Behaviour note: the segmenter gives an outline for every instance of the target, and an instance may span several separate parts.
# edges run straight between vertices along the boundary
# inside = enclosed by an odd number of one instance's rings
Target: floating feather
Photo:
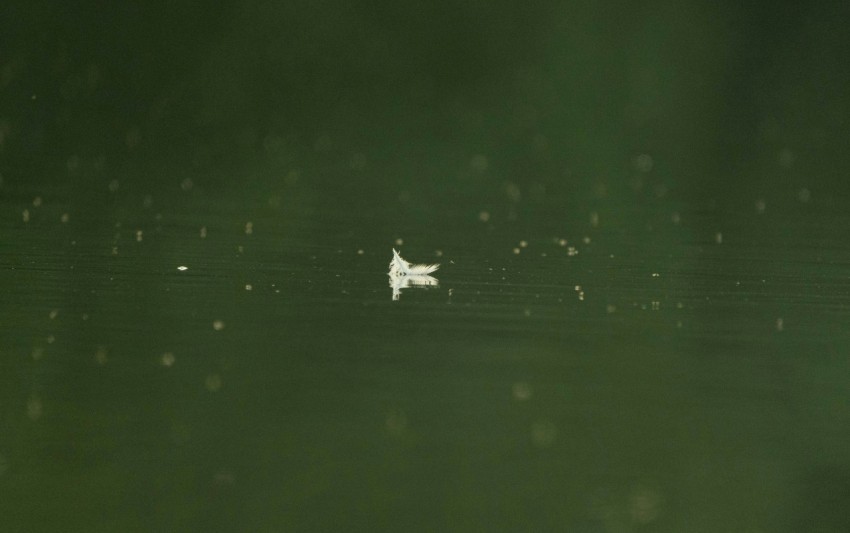
[[[389,284],[393,291],[393,300],[399,300],[401,294],[401,290],[411,287],[438,286],[438,280],[428,274],[438,270],[439,264],[412,264],[402,258],[394,248],[393,250],[393,257],[389,265]]]
[[[389,275],[394,276],[425,276],[435,271],[439,268],[440,264],[412,264],[402,258],[397,251],[393,248],[393,257],[389,266]]]

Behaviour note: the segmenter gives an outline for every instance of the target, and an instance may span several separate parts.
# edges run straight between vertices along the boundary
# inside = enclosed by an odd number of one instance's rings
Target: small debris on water
[[[219,391],[222,385],[222,380],[220,376],[216,374],[211,374],[206,377],[205,384],[206,387],[209,392],[215,392]]]
[[[512,395],[515,400],[520,401],[524,401],[530,399],[533,393],[532,388],[527,382],[518,382],[513,384],[512,389]]]

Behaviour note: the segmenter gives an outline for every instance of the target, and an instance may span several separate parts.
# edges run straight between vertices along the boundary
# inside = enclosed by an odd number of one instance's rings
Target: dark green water
[[[26,529],[186,529],[277,530],[402,529],[731,530],[739,525],[779,530],[803,520],[844,521],[844,511],[830,504],[846,494],[848,361],[847,216],[826,199],[789,200],[783,209],[701,212],[683,205],[674,224],[670,201],[635,197],[635,206],[620,213],[607,203],[556,233],[494,217],[482,223],[477,207],[430,211],[414,224],[416,201],[363,211],[304,212],[297,206],[239,202],[176,189],[168,199],[92,215],[44,195],[40,204],[4,201],[4,236],[2,500],[7,523]],[[386,272],[394,245],[412,260],[441,262],[438,288],[408,288],[393,302]],[[714,228],[729,227],[718,244]]]
[[[525,9],[504,1],[483,9],[457,4],[452,12],[392,5],[371,8],[279,7],[245,1],[210,10],[127,7],[95,15],[86,10],[17,7],[0,92],[0,531],[741,531],[850,531],[850,208],[845,51],[839,7],[724,10],[676,3],[644,11],[624,4],[610,13],[588,5],[555,4]],[[387,271],[393,248],[415,263],[439,262],[438,286],[404,288],[395,302]]]

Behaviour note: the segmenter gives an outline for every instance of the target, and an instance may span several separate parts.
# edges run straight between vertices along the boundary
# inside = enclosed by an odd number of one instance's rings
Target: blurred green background
[[[458,168],[472,152],[487,155],[496,178],[556,185],[594,179],[619,179],[637,153],[651,154],[657,179],[689,196],[726,190],[733,175],[745,175],[748,189],[807,186],[810,174],[832,187],[843,183],[841,168],[846,168],[847,40],[841,26],[848,9],[841,3],[762,2],[744,6],[735,3],[673,2],[541,2],[530,6],[511,2],[459,2],[430,5],[414,2],[244,2],[208,4],[193,2],[125,2],[115,6],[92,2],[9,2],[3,9],[3,152],[8,180],[46,160],[56,165],[75,155],[84,169],[103,156],[110,171],[143,174],[145,180],[169,180],[149,168],[158,163],[201,173],[218,186],[243,182],[229,177],[246,169],[266,175],[318,158],[325,165],[349,163],[347,156],[360,153],[387,169],[360,181],[363,186],[424,178],[442,188],[457,187]],[[427,175],[410,176],[411,168],[428,168]]]
[[[849,6],[843,2],[263,2],[14,2],[0,5],[0,531],[850,531],[850,306],[850,183]],[[413,262],[441,262],[439,289],[408,289],[393,303],[385,272],[394,246]]]

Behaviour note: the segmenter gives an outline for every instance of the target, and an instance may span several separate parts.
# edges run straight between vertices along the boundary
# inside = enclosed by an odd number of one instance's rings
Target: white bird
[[[435,271],[439,268],[440,264],[412,264],[402,258],[397,251],[393,248],[393,257],[389,266],[389,276],[425,276]]]

